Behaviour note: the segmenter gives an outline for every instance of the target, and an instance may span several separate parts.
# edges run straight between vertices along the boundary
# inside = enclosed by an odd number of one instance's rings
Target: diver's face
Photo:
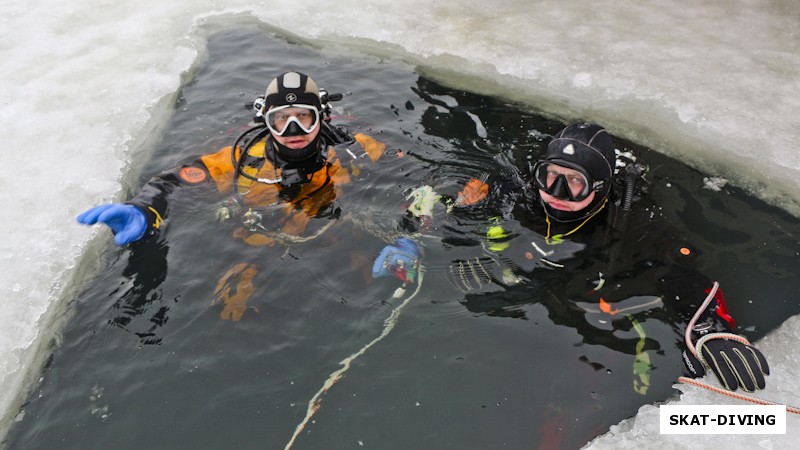
[[[554,164],[550,164],[547,168],[547,184],[549,188],[559,176],[563,175],[572,194],[576,196],[585,188],[586,179],[579,171]],[[596,191],[591,191],[588,197],[580,201],[571,201],[567,199],[556,198],[543,190],[539,189],[540,198],[551,207],[557,210],[574,212],[583,210],[591,204],[596,194]]]

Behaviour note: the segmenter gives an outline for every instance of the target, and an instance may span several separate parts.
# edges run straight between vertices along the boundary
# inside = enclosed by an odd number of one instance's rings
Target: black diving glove
[[[744,391],[751,392],[765,387],[765,375],[769,375],[769,368],[765,356],[744,338],[740,336],[728,333],[709,333],[698,340],[695,344],[697,355],[688,350],[684,350],[683,355],[684,362],[691,375],[695,378],[704,376],[706,369],[711,369],[725,388],[734,391],[741,387]]]

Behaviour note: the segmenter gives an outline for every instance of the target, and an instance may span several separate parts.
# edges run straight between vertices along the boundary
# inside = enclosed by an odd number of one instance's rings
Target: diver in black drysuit
[[[708,334],[699,349],[700,359],[685,344],[684,361],[691,377],[703,376],[706,368],[712,370],[726,389],[751,391],[764,388],[768,365],[762,354],[745,340],[741,342],[734,336],[735,322],[728,312],[721,289],[712,289],[713,282],[696,270],[696,253],[658,213],[646,196],[637,201],[635,210],[631,209],[632,200],[643,191],[635,186],[644,167],[630,164],[622,180],[615,179],[616,158],[613,141],[600,125],[581,123],[566,127],[549,143],[546,155],[529,170],[529,174],[506,174],[493,185],[487,198],[471,208],[479,208],[484,215],[496,217],[481,241],[465,242],[463,234],[443,237],[443,243],[457,256],[447,270],[447,276],[454,286],[465,294],[463,303],[470,311],[499,316],[519,316],[525,314],[512,306],[529,303],[540,303],[547,307],[552,322],[574,328],[587,343],[603,345],[623,353],[639,354],[645,349],[659,348],[659,343],[644,336],[636,317],[657,317],[673,324],[681,335],[706,298],[712,299],[693,327],[690,342],[695,343]],[[640,339],[624,340],[612,335],[614,329],[627,329],[636,328]],[[650,377],[640,376],[633,386],[640,393],[646,392]],[[405,226],[413,228],[413,219]]]

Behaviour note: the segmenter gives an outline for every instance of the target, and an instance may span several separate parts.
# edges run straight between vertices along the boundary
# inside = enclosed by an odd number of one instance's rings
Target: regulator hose
[[[643,165],[639,164],[632,164],[627,167],[624,184],[624,190],[622,200],[622,208],[624,213],[628,213],[630,211],[633,201],[634,193],[637,179],[640,178],[647,168]]]

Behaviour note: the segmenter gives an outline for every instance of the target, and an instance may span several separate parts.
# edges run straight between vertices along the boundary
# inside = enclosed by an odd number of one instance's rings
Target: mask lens
[[[319,113],[315,107],[308,105],[286,105],[269,110],[265,115],[266,122],[270,130],[275,134],[281,136],[285,133],[291,123],[297,124],[306,134],[312,132],[317,126],[319,122]]]
[[[588,177],[583,171],[544,161],[540,161],[534,168],[534,181],[537,188],[557,198],[573,201],[581,201],[587,198],[591,192],[591,183]]]

